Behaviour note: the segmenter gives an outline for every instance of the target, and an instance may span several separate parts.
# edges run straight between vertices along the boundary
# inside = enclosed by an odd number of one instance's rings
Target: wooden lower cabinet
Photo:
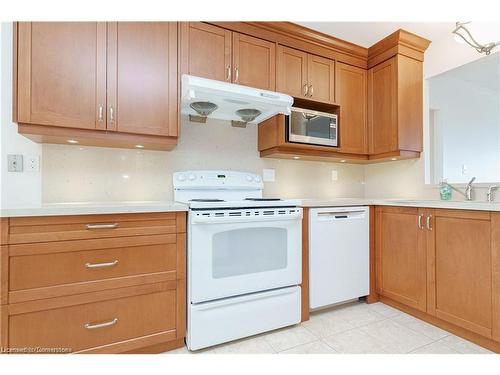
[[[394,300],[422,311],[426,311],[426,264],[425,235],[419,224],[420,210],[416,208],[390,207],[376,207],[376,239],[377,243],[376,262],[378,272],[376,281],[378,293]]]
[[[432,231],[429,231],[428,252],[429,263],[428,272],[428,307],[427,312],[437,317],[487,337],[491,337],[492,321],[492,272],[490,236],[490,212],[454,210],[433,210],[433,220]]]
[[[376,258],[376,289],[383,302],[387,302],[403,310],[498,352],[500,347],[500,213],[495,212],[441,209],[428,209],[405,207],[392,207],[378,206],[376,210],[375,226]]]
[[[186,285],[185,278],[186,216],[184,212],[173,213],[94,215],[13,218],[9,219],[7,237],[9,244],[1,246],[1,273],[0,346],[15,352],[22,348],[61,348],[62,352],[105,353],[137,352],[148,353],[172,349],[183,345],[186,320]]]

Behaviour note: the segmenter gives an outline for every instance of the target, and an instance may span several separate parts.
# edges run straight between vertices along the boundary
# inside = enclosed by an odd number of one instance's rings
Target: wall
[[[179,170],[196,169],[219,169],[240,170],[262,174],[262,168],[274,168],[276,173],[276,182],[265,182],[264,194],[269,197],[274,196],[289,198],[300,198],[362,197],[364,193],[363,183],[364,177],[364,166],[260,158],[257,151],[257,127],[249,126],[245,129],[231,127],[228,123],[209,120],[206,125],[182,123],[180,143],[174,151],[166,152],[86,147],[59,145],[43,145],[43,202],[150,200],[168,200],[173,198],[172,173]],[[338,172],[338,181],[331,181],[332,169]]]
[[[0,102],[0,175],[1,177],[0,208],[28,207],[40,205],[41,199],[41,191],[42,181],[40,172],[7,172],[7,154],[23,154],[25,158],[31,156],[40,157],[42,149],[40,145],[36,144],[17,134],[17,125],[11,122],[12,116],[12,43],[13,39],[12,30],[12,23],[2,22],[0,29],[0,61],[1,79]]]

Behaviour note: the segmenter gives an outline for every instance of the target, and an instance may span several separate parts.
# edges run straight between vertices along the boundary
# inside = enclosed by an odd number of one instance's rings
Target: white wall
[[[86,147],[59,145],[43,145],[43,202],[150,200],[169,200],[173,198],[172,173],[183,169],[220,169],[239,170],[261,173],[263,168],[275,168],[277,181],[265,183],[264,195],[291,198],[303,198],[363,197],[364,166],[358,165],[351,165],[293,160],[284,160],[260,158],[257,149],[257,127],[249,126],[245,129],[231,127],[228,122],[209,121],[206,125],[183,123],[179,145],[172,151],[166,152]],[[338,181],[331,181],[332,169],[338,172]]]
[[[40,172],[7,172],[7,154],[22,154],[26,157],[31,156],[37,156],[41,157],[41,146],[17,134],[17,125],[12,122],[12,50],[13,36],[12,23],[2,22],[0,30],[0,61],[1,79],[0,102],[0,174],[1,178],[0,207],[4,208],[27,207],[39,205],[41,201],[41,191],[42,181]]]

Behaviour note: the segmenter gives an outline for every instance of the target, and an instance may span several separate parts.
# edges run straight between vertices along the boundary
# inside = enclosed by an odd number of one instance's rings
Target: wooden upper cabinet
[[[329,103],[335,103],[335,61],[310,54],[280,45],[278,48],[277,85],[277,91],[283,92],[297,98],[302,98]]]
[[[336,91],[335,96],[337,101],[341,108],[339,123],[340,145],[341,152],[363,154],[367,153],[367,102],[366,98],[367,92],[367,70],[338,62],[336,62]]]
[[[369,70],[368,77],[369,125],[369,140],[370,138],[369,150],[370,154],[379,154],[393,151],[398,148],[397,100],[397,58],[393,58],[384,62]]]
[[[432,230],[427,233],[430,237],[428,244],[429,269],[428,312],[442,319],[461,327],[487,337],[492,337],[492,250],[490,242],[490,213],[478,211],[450,210],[432,210],[433,217]]]
[[[277,86],[277,91],[286,93],[292,96],[306,98],[307,96],[308,85],[307,70],[307,53],[290,48],[279,45],[278,47]]]
[[[422,311],[426,311],[426,258],[425,235],[424,229],[419,228],[419,217],[422,213],[416,208],[390,207],[377,207],[376,216],[376,249],[377,291],[382,295],[406,305]]]
[[[309,97],[313,100],[331,103],[335,102],[335,62],[329,59],[313,55],[308,55],[308,69]]]
[[[185,65],[182,73],[217,80],[230,82],[232,73],[231,64],[231,43],[232,45],[231,31],[215,26],[199,22],[182,23],[183,47],[183,57]]]
[[[233,33],[232,63],[233,69],[232,82],[247,86],[274,91],[276,86],[276,44],[271,42],[238,33]]]
[[[105,121],[99,115],[104,115],[106,106],[106,85],[105,81],[106,61],[106,23],[92,22],[20,22],[17,26],[17,122],[22,123],[88,129],[105,129]]]
[[[177,85],[177,24],[168,22],[117,22],[108,24],[108,65],[107,76],[108,96],[107,129],[122,132],[151,135],[172,136],[177,136],[177,108],[178,104]]]

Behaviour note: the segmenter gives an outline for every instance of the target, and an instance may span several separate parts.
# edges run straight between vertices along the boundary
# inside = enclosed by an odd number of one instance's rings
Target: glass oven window
[[[287,267],[287,230],[283,228],[273,228],[264,227],[260,228],[245,228],[216,233],[213,238],[212,257],[212,278],[217,279],[269,271],[283,269]]]

